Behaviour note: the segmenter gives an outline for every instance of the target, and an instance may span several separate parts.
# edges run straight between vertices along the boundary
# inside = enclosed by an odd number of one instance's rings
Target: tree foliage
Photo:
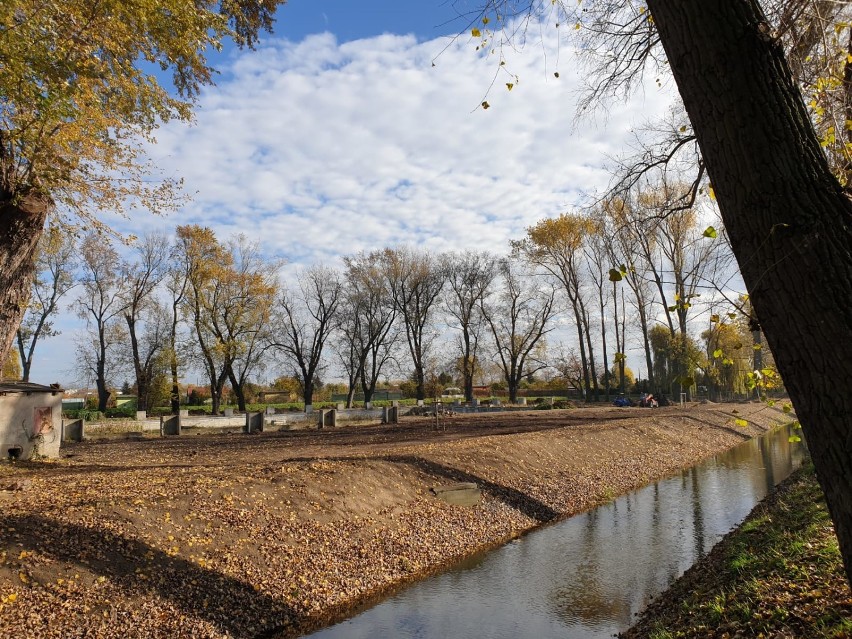
[[[242,45],[252,46],[260,29],[269,29],[278,0],[162,1],[6,0],[0,7],[0,195],[11,200],[36,190],[59,206],[59,212],[71,211],[98,225],[95,213],[101,210],[121,211],[131,202],[156,211],[174,203],[174,184],[169,180],[150,182],[143,179],[154,167],[144,159],[143,144],[153,141],[158,124],[172,119],[189,120],[201,87],[213,82],[213,70],[206,60],[209,52],[220,48],[227,37]],[[164,85],[155,68],[171,72],[172,86]]]

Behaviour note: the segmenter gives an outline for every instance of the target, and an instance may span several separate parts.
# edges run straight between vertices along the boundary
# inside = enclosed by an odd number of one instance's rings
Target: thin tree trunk
[[[611,375],[608,362],[607,341],[607,337],[605,315],[605,296],[603,290],[603,286],[598,287],[599,296],[600,316],[602,349],[602,353],[605,369],[605,398],[608,403],[610,401],[611,381]],[[617,306],[616,308],[616,317],[617,315]]]
[[[312,377],[310,380],[306,378],[304,381],[304,389],[303,396],[306,407],[313,404],[314,386]]]
[[[571,299],[573,309],[578,332],[578,339],[584,387],[585,387],[584,400],[589,401],[591,394],[591,385],[588,364],[585,347],[582,323],[582,318],[577,303],[575,299]]]
[[[49,198],[32,193],[24,195],[12,194],[0,190],[0,362],[5,362],[11,349],[13,341],[29,301],[32,282],[35,272],[35,255],[38,242],[42,234],[45,221],[52,204]]]
[[[23,382],[29,382],[32,359],[32,348],[27,356],[26,349],[20,331],[16,331],[18,349],[22,370],[22,374],[21,378]]]
[[[852,397],[846,381],[839,387],[831,380],[848,380],[852,358],[852,205],[827,164],[797,86],[793,80],[781,49],[755,0],[649,0],[649,5],[714,186],[723,219],[754,308],[805,433],[811,455],[833,519],[848,578],[852,581],[852,426]]]
[[[132,313],[124,316],[128,327],[128,333],[130,338],[132,355],[137,389],[137,411],[147,411],[147,402],[149,394],[148,381],[148,377],[140,358],[138,342],[138,338],[136,332],[136,321]]]
[[[588,349],[588,359],[590,370],[590,375],[593,385],[595,402],[599,401],[599,385],[594,356],[593,348],[589,326],[590,322],[588,314],[581,300],[580,299],[583,329]]]

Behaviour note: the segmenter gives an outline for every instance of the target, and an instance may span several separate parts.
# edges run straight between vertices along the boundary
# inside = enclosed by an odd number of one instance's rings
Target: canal
[[[803,444],[789,441],[790,427],[783,427],[751,440],[677,475],[649,485],[588,512],[538,530],[489,553],[470,559],[439,575],[420,581],[352,618],[309,635],[317,639],[401,638],[442,639],[449,637],[489,639],[540,638],[605,638],[627,629],[638,612],[739,523],[771,489],[800,465],[807,454]]]

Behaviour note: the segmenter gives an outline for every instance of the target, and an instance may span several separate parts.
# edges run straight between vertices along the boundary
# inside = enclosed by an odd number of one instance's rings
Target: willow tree
[[[156,0],[91,2],[84,0],[4,0],[0,5],[0,360],[4,362],[27,303],[38,243],[51,210],[67,221],[78,218],[88,227],[103,227],[93,212],[101,210],[129,213],[133,207],[159,212],[175,205],[179,197],[176,181],[153,179],[154,167],[145,159],[143,148],[153,141],[157,125],[172,119],[189,120],[201,87],[212,83],[213,70],[207,62],[207,51],[220,48],[223,39],[231,38],[240,46],[252,46],[261,29],[270,30],[274,11],[284,0]],[[151,72],[156,67],[173,75],[170,84]]]
[[[805,104],[794,72],[799,61],[817,60],[823,65],[815,73],[836,90],[844,114],[852,103],[852,43],[849,20],[829,14],[827,38],[820,37],[824,17],[807,15],[812,8],[830,5],[849,12],[849,3],[807,2],[800,0],[651,0],[645,5],[628,0],[594,0],[582,3],[542,0],[519,3],[501,0],[487,3],[488,13],[559,11],[562,19],[547,22],[578,24],[594,41],[582,50],[603,53],[591,76],[596,98],[627,88],[650,63],[656,72],[672,74],[689,118],[751,301],[804,430],[817,473],[833,519],[848,578],[852,581],[852,439],[849,435],[852,404],[848,371],[852,355],[852,203],[845,189],[846,170],[835,171],[824,151],[838,138],[846,145],[845,125],[825,128],[819,100]],[[808,48],[808,31],[830,44],[820,56],[801,56],[796,46],[790,47],[790,66],[784,48],[792,40]],[[812,24],[816,31],[798,26]]]

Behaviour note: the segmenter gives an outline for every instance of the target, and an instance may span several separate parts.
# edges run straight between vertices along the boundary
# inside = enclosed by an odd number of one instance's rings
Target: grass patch
[[[797,472],[752,512],[748,519],[691,569],[643,613],[636,625],[621,636],[630,638],[673,639],[685,637],[711,637],[736,636],[759,637],[789,636],[829,639],[852,636],[852,594],[846,580],[833,527],[812,467],[808,466]]]

